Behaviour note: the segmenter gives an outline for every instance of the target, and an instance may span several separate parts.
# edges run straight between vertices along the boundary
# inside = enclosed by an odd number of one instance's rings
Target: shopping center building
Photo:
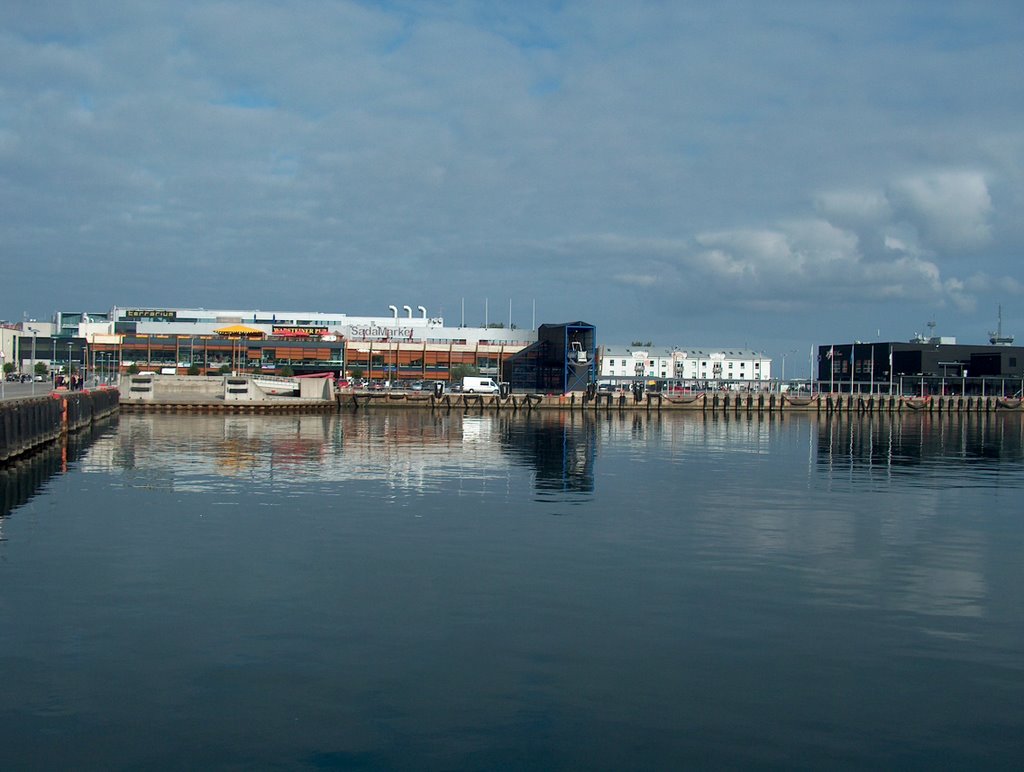
[[[114,307],[108,315],[79,315],[78,334],[88,344],[94,369],[100,370],[112,360],[119,371],[131,368],[181,374],[189,371],[207,374],[229,371],[290,372],[296,374],[329,373],[378,380],[447,380],[458,364],[474,368],[481,374],[504,379],[504,365],[511,356],[537,341],[537,332],[496,324],[479,327],[447,327],[442,318],[428,316],[425,306],[388,306],[388,315],[357,317],[337,313],[185,308]],[[63,330],[62,320],[71,321],[73,314],[60,313],[57,325]]]

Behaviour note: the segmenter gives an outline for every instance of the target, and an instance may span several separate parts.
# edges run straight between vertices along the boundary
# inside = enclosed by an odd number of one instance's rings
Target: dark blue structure
[[[585,391],[589,384],[596,382],[596,328],[588,323],[578,321],[560,324],[543,324],[538,329],[538,341],[510,358],[505,371],[511,373],[509,380],[512,390],[562,394],[574,391]]]

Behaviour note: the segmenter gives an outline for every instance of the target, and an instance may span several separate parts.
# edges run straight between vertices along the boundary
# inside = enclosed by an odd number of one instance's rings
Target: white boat
[[[272,396],[281,395],[295,395],[299,390],[299,384],[296,379],[284,377],[268,375],[255,375],[252,382],[265,393]]]

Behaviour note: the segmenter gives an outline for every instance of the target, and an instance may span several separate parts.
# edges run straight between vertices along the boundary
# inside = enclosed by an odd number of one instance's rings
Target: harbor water
[[[343,769],[1018,768],[1024,760],[1024,430],[1020,413],[780,415],[362,411],[318,416],[127,415],[3,472],[0,518],[0,769]]]

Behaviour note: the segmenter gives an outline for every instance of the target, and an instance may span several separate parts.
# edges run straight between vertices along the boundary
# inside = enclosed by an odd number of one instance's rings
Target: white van
[[[463,378],[462,389],[464,393],[484,393],[495,394],[499,393],[499,386],[492,378],[486,377],[477,377],[469,376]]]

